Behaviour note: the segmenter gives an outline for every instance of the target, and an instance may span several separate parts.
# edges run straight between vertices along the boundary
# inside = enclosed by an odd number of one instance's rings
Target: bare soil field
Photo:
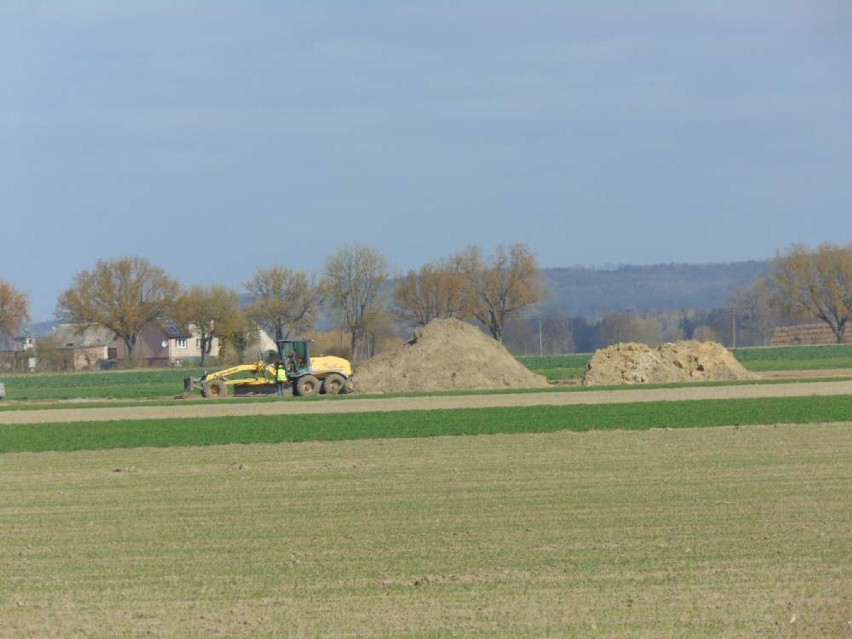
[[[590,404],[777,397],[800,397],[816,395],[852,395],[852,380],[844,380],[767,384],[744,384],[720,386],[696,386],[651,389],[634,387],[612,390],[592,390],[569,392],[540,392],[501,394],[445,395],[406,397],[383,397],[379,395],[306,400],[287,398],[277,402],[224,403],[213,400],[206,403],[183,404],[176,399],[174,405],[105,407],[7,411],[0,412],[0,424],[14,424],[208,417],[252,415],[319,414],[474,408],[518,406]]]
[[[0,637],[293,637],[433,639],[457,637],[515,639],[534,637],[752,637],[757,638],[848,637],[852,624],[849,481],[852,470],[852,431],[847,423],[700,429],[504,435],[465,437],[10,454],[2,456],[0,494],[3,529],[0,546]],[[292,402],[321,405],[348,402]]]

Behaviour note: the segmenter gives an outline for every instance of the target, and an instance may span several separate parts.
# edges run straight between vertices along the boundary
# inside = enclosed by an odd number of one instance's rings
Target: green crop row
[[[737,360],[745,364],[754,361],[806,361],[835,360],[839,359],[852,360],[852,344],[828,344],[826,345],[792,346],[774,347],[738,348],[732,350]]]
[[[201,369],[148,369],[135,371],[108,371],[44,374],[17,374],[4,377],[7,397],[11,399],[26,401],[60,399],[91,399],[98,398],[121,399],[138,399],[172,397],[182,391],[184,376],[197,376],[201,374]]]
[[[558,356],[522,356],[517,359],[533,372],[544,376],[550,381],[568,381],[581,379],[585,372],[586,366],[591,356],[590,354],[571,354]]]
[[[759,424],[833,422],[848,420],[852,412],[852,396],[821,397],[814,396],[802,398],[774,398],[621,404],[523,407],[320,415],[251,416],[185,419],[134,420],[118,422],[92,422],[28,425],[6,425],[0,428],[0,453],[85,450],[148,447],[203,446],[211,445],[424,437],[508,433],[540,433],[562,431],[617,430],[642,430],[654,428],[680,428]]]
[[[754,360],[743,362],[743,364],[748,370],[756,372],[777,371],[823,370],[834,369],[852,369],[852,357],[838,357],[836,358],[808,359],[797,360],[793,359],[787,360]]]
[[[553,356],[522,356],[517,359],[531,370],[538,371],[546,369],[569,368],[576,368],[583,369],[591,358],[591,354],[584,353],[582,354],[572,354]]]
[[[835,344],[831,345],[774,347],[766,348],[752,348],[734,349],[733,354],[747,369],[757,372],[777,370],[811,370],[852,368],[852,344]]]

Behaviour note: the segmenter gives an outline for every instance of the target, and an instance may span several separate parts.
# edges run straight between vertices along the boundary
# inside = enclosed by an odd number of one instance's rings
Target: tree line
[[[852,309],[852,245],[823,244],[813,249],[797,244],[776,255],[769,275],[733,291],[728,306],[708,311],[683,310],[653,315],[625,311],[598,318],[568,317],[552,313],[545,316],[536,313],[536,305],[547,296],[535,255],[523,244],[500,246],[490,255],[475,245],[400,275],[393,273],[386,258],[372,246],[345,245],[328,257],[321,272],[300,271],[279,265],[258,269],[243,286],[250,302],[242,306],[240,292],[219,284],[184,288],[166,272],[140,256],[98,261],[92,269],[79,272],[58,300],[58,317],[64,321],[99,324],[110,329],[134,355],[139,334],[153,322],[170,322],[188,332],[190,326],[201,341],[203,357],[210,355],[214,338],[219,338],[221,350],[238,352],[257,326],[287,339],[313,331],[322,315],[332,318],[349,340],[340,353],[359,361],[374,355],[383,337],[399,334],[397,328],[422,326],[437,318],[454,318],[475,323],[517,354],[588,352],[618,341],[639,341],[653,345],[685,338],[718,341],[730,346],[767,344],[774,327],[785,321],[819,320],[830,328],[837,342],[843,341]],[[16,336],[29,319],[27,296],[0,279],[0,336]]]
[[[312,331],[323,313],[335,320],[338,328],[350,336],[347,355],[358,361],[375,354],[379,338],[400,323],[410,327],[428,323],[431,319],[454,317],[479,323],[497,339],[501,341],[506,320],[539,301],[543,292],[540,271],[533,253],[523,244],[501,246],[488,256],[476,245],[400,277],[394,275],[386,257],[371,246],[352,244],[343,246],[328,257],[321,272],[306,272],[279,265],[258,269],[243,286],[250,302],[242,306],[240,292],[222,284],[183,286],[163,269],[136,255],[97,262],[93,268],[77,273],[57,302],[57,318],[65,322],[103,325],[125,344],[130,360],[134,359],[141,333],[153,323],[169,324],[188,333],[191,329],[201,343],[202,360],[210,355],[216,337],[222,350],[239,351],[258,327],[285,339]],[[0,280],[0,333],[9,337],[18,334],[30,319],[27,296]]]

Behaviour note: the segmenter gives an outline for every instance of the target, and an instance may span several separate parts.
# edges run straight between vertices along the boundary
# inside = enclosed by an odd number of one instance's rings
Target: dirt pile
[[[687,382],[694,381],[753,379],[758,377],[745,369],[726,348],[717,343],[692,340],[666,344],[654,349],[641,343],[624,343],[616,344],[596,352],[588,364],[583,380],[583,386],[602,385]]]
[[[455,319],[434,320],[415,334],[411,341],[398,349],[380,354],[359,366],[353,378],[354,391],[360,393],[519,388],[547,387],[546,378],[533,373],[514,358],[504,346],[475,327]]]

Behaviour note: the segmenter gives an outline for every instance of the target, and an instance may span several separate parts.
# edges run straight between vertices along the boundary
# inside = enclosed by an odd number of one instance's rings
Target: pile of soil
[[[755,379],[756,375],[746,370],[727,349],[717,343],[691,340],[665,344],[655,349],[640,343],[624,343],[616,344],[596,352],[588,364],[583,380],[583,386],[604,385],[683,382],[698,381]]]
[[[522,388],[547,387],[546,378],[533,373],[514,358],[504,346],[475,327],[455,319],[434,320],[417,332],[409,342],[398,349],[380,354],[359,366],[353,378],[354,391],[363,393]]]

